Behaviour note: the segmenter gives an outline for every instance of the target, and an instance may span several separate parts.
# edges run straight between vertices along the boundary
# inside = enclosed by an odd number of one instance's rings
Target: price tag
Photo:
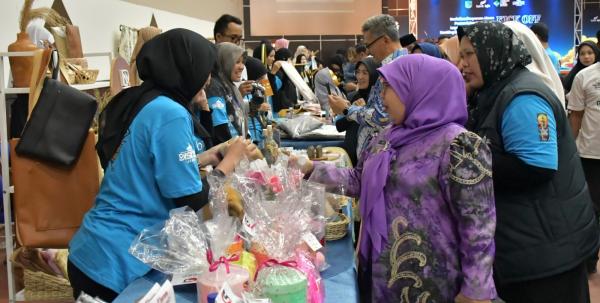
[[[253,237],[254,235],[255,237],[256,233],[254,229],[256,225],[255,221],[251,218],[245,214],[242,221],[244,232],[245,230],[247,234]]]
[[[307,232],[309,233],[304,234],[304,235],[302,238],[309,247],[315,252],[319,250],[323,247],[316,237],[313,233]]]

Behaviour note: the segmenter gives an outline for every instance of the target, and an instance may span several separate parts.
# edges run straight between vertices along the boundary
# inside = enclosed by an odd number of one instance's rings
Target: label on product
[[[216,303],[243,303],[243,300],[234,293],[230,286],[227,282],[225,282],[222,287],[218,294],[216,301]]]
[[[245,214],[242,221],[244,232],[245,230],[247,234],[253,237],[254,237],[256,233],[254,229],[256,225],[255,221],[251,218]]]
[[[313,233],[307,232],[309,233],[304,234],[304,235],[302,238],[309,247],[315,252],[319,250],[323,247],[316,237]]]
[[[180,285],[193,284],[197,283],[198,279],[199,278],[195,275],[183,274],[174,274],[171,280],[171,284],[174,286]]]

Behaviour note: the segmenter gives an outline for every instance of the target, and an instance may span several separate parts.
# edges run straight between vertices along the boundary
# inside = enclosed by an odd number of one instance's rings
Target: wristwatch
[[[348,114],[348,110],[349,108],[348,107],[343,110],[343,113],[346,117]]]

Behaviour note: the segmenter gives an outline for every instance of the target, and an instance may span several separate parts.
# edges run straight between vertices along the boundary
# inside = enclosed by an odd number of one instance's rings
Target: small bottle
[[[289,119],[293,119],[294,114],[293,109],[293,107],[289,107],[287,113],[287,118]]]
[[[215,303],[216,301],[216,299],[218,295],[218,294],[214,292],[207,295],[207,303]]]
[[[263,155],[264,155],[267,162],[270,165],[276,162],[279,152],[279,148],[273,137],[273,130],[272,125],[268,125],[266,130],[265,133],[265,138]]]
[[[315,153],[315,158],[319,159],[323,158],[323,149],[321,145],[317,145]]]
[[[310,160],[312,160],[316,158],[316,151],[315,147],[311,145],[307,149],[307,155]]]

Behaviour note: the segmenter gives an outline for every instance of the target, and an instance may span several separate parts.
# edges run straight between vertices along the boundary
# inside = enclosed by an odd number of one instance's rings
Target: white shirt
[[[600,62],[592,65],[580,71],[576,76],[573,82],[572,88],[567,96],[569,109],[575,111],[584,111],[582,123],[580,131],[576,141],[580,156],[584,158],[600,159]]]

